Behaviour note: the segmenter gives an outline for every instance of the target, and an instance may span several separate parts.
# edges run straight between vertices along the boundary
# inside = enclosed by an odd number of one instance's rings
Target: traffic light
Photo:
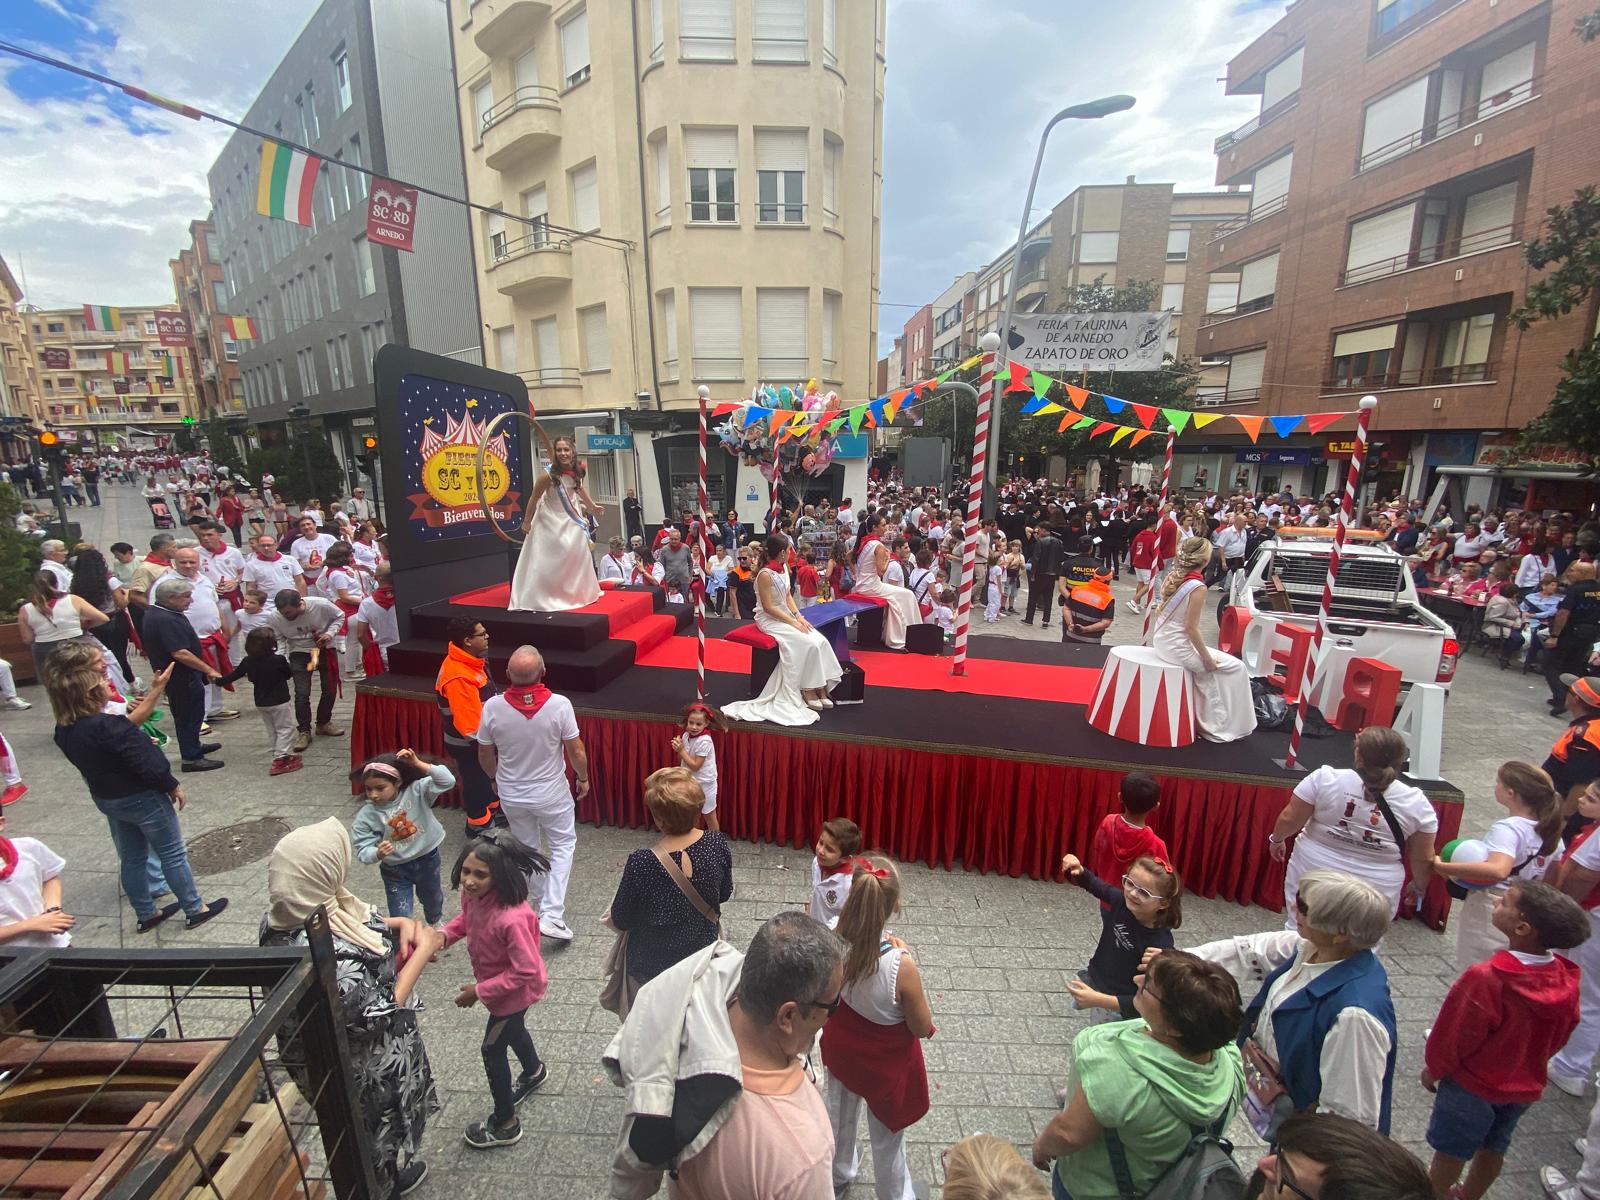
[[[47,429],[40,432],[36,438],[36,449],[41,460],[48,463],[61,464],[64,460],[64,449],[59,435],[52,430]]]
[[[367,458],[376,458],[379,453],[379,441],[375,434],[369,433],[362,436],[360,457]]]

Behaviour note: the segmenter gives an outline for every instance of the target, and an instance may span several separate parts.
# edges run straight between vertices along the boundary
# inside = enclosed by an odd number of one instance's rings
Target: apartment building
[[[324,0],[251,104],[243,122],[309,148],[322,160],[314,184],[311,226],[260,215],[257,197],[262,139],[240,132],[231,137],[208,173],[211,209],[230,316],[253,317],[261,337],[240,343],[237,362],[251,435],[270,442],[283,438],[290,407],[305,405],[355,483],[355,440],[374,423],[372,356],[388,341],[478,360],[482,347],[466,208],[423,193],[414,217],[414,253],[367,243],[369,176],[357,168],[461,197],[464,185],[446,9],[438,0]]]
[[[157,325],[157,314],[178,311],[176,304],[151,307],[86,306],[24,312],[38,369],[41,418],[70,441],[111,446],[155,446],[159,438],[170,438],[186,419],[198,416],[188,351],[161,346]]]
[[[219,317],[228,314],[231,298],[221,260],[221,243],[212,221],[190,222],[190,245],[169,263],[179,309],[185,314],[193,342],[189,352],[200,420],[219,415],[242,414],[245,408],[243,383],[238,366],[239,346]]]
[[[8,264],[0,257],[0,454],[9,462],[25,456],[26,437],[20,431],[40,420],[38,360],[32,344],[29,315],[23,308],[24,294]]]
[[[789,385],[811,379],[849,399],[866,398],[874,385],[885,12],[883,0],[618,0],[603,4],[572,0],[449,0],[469,195],[499,212],[476,215],[474,246],[489,365],[523,376],[541,413],[569,413],[556,427],[623,430],[623,413],[635,439],[635,454],[591,458],[590,479],[600,489],[637,487],[648,521],[675,504],[694,465],[689,419],[702,383],[720,400],[747,395],[760,382]],[[736,487],[732,474],[711,484],[716,496]]]
[[[932,343],[930,371],[938,373],[955,366],[964,358],[963,321],[965,310],[970,307],[977,277],[976,272],[968,271],[956,278],[952,283],[931,305],[932,321]]]
[[[1246,216],[1214,231],[1203,251],[1214,282],[1199,342],[1201,353],[1229,362],[1229,376],[1218,404],[1269,414],[1354,408],[1361,394],[1375,393],[1380,487],[1425,496],[1442,475],[1465,482],[1463,499],[1540,506],[1586,505],[1591,496],[1555,447],[1537,463],[1517,462],[1517,432],[1547,406],[1560,375],[1560,360],[1596,330],[1596,304],[1521,332],[1506,319],[1536,275],[1525,265],[1525,243],[1540,233],[1545,211],[1600,175],[1600,90],[1594,52],[1573,34],[1574,22],[1593,5],[1572,0],[1304,0],[1228,64],[1227,91],[1261,96],[1259,116],[1217,139],[1217,183],[1250,189]],[[1321,438],[1295,437],[1271,449],[1284,458],[1271,480],[1318,491],[1333,488],[1349,454],[1347,425]],[[1218,444],[1208,464],[1232,472],[1235,452]],[[1191,451],[1182,477],[1205,464]]]

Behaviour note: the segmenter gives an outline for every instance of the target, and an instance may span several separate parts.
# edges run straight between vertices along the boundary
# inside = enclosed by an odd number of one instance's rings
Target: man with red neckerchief
[[[129,609],[136,631],[142,636],[142,629],[144,612],[149,602],[149,592],[155,581],[172,569],[172,556],[175,539],[174,534],[163,532],[152,535],[149,542],[150,551],[147,557],[135,567],[128,583]]]

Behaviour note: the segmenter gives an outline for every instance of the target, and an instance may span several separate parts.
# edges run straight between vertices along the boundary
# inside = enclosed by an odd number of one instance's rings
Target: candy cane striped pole
[[[706,650],[705,625],[705,570],[709,560],[707,458],[709,389],[703,385],[698,388],[699,414],[698,439],[698,493],[699,525],[698,546],[699,570],[694,580],[695,609],[697,632],[697,698],[703,702],[706,695],[705,672]]]
[[[1161,502],[1164,506],[1168,501],[1170,489],[1172,463],[1176,433],[1175,427],[1169,426],[1167,434],[1161,496]]]
[[[980,526],[992,404],[998,400],[995,396],[996,354],[994,348],[985,348],[981,362],[972,454],[969,466],[969,489],[952,665],[952,676],[964,676],[975,579],[977,538]]]
[[[1348,529],[1354,518],[1355,503],[1367,453],[1370,423],[1377,401],[1376,396],[1366,396],[1360,402],[1354,450],[1348,470],[1316,624],[1312,649],[1300,685],[1296,719],[1284,765],[1292,768],[1296,763],[1311,692],[1317,676],[1325,630],[1329,618],[1340,559]]]

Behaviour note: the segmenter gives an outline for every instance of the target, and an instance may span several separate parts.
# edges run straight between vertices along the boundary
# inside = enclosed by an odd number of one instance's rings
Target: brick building
[[[1374,437],[1382,446],[1378,487],[1423,496],[1445,475],[1465,485],[1459,499],[1490,504],[1587,505],[1590,488],[1558,460],[1519,464],[1507,452],[1520,428],[1545,409],[1560,375],[1559,360],[1596,330],[1596,305],[1520,333],[1507,319],[1533,277],[1524,260],[1525,242],[1539,234],[1544,212],[1600,176],[1600,54],[1572,32],[1588,1],[1304,0],[1228,64],[1227,91],[1262,96],[1261,114],[1217,140],[1217,183],[1250,188],[1250,211],[1197,246],[1211,274],[1198,352],[1229,363],[1226,391],[1209,399],[1220,407],[1270,414],[1353,408],[1363,393],[1379,395]],[[1179,442],[1178,480],[1187,484],[1201,468],[1232,479],[1237,462],[1255,487],[1275,483],[1321,492],[1336,486],[1349,422],[1321,437],[1271,442],[1277,463],[1246,463],[1247,448]]]
[[[189,224],[191,243],[170,264],[178,306],[187,316],[194,342],[190,356],[199,418],[244,411],[244,393],[238,363],[239,347],[218,317],[228,313],[229,294],[219,253],[219,243],[214,225],[209,221],[193,221]]]
[[[933,373],[931,369],[934,327],[932,304],[925,304],[908,319],[904,326],[902,335],[904,371],[907,382],[918,382]]]

